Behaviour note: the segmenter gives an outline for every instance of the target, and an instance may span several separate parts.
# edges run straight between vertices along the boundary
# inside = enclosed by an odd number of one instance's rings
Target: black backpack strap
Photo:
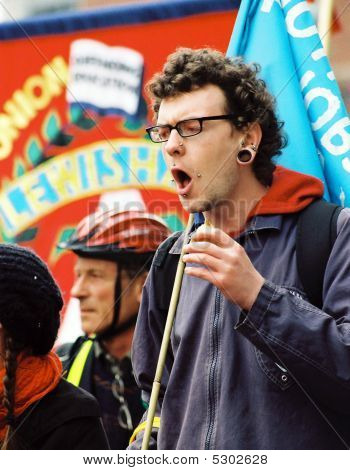
[[[333,246],[337,236],[337,220],[342,207],[329,203],[322,199],[317,199],[308,206],[300,213],[297,226],[296,252],[298,273],[305,291],[310,302],[318,308],[322,308],[323,300],[323,282],[326,266]]]
[[[169,255],[170,250],[183,232],[179,231],[173,233],[170,237],[161,244],[156,253],[153,262],[154,267],[159,271],[158,282],[157,288],[155,294],[157,299],[157,303],[160,309],[166,311],[167,313],[170,301],[174,282],[179,259],[179,255],[173,254]]]
[[[182,233],[182,231],[177,231],[172,234],[160,245],[154,257],[153,264],[155,266],[158,268],[162,268],[164,264],[168,254],[170,250]]]

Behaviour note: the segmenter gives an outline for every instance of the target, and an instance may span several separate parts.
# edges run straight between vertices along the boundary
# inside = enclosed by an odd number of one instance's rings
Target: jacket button
[[[288,378],[288,376],[284,374],[281,376],[281,380],[284,382],[287,382]]]

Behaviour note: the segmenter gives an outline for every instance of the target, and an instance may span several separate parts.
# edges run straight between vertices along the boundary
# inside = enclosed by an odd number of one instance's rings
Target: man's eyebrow
[[[100,268],[88,268],[87,271],[88,273],[92,273],[103,274],[104,272],[104,270]]]
[[[104,270],[100,268],[86,268],[88,269],[80,268],[75,268],[77,267],[73,268],[74,273],[79,273],[90,274],[92,273],[103,274]]]
[[[174,126],[179,123],[185,121],[194,119],[198,119],[200,118],[196,115],[192,116],[183,118],[180,119],[175,122]],[[172,126],[171,124],[167,123],[160,123],[158,122],[154,125],[157,126]]]
[[[160,126],[171,126],[171,125],[167,123],[165,124],[157,123],[153,126],[155,127]]]

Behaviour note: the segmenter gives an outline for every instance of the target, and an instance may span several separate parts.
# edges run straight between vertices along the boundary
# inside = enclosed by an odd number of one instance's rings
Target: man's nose
[[[71,296],[79,299],[85,296],[86,296],[87,289],[86,287],[86,283],[83,278],[83,275],[75,280],[70,292]]]
[[[180,135],[176,129],[172,129],[170,133],[169,138],[165,143],[164,145],[164,149],[167,154],[172,156],[178,154],[178,155],[182,155],[184,151],[184,144],[183,139]]]

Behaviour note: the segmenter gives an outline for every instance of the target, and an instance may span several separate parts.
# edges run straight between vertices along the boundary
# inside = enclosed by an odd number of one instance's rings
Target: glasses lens
[[[179,132],[182,137],[186,137],[195,135],[201,132],[201,124],[199,120],[195,119],[193,119],[184,121],[178,123],[177,127]]]
[[[168,127],[166,126],[156,126],[150,129],[150,136],[153,142],[163,142],[169,139],[170,131]]]

